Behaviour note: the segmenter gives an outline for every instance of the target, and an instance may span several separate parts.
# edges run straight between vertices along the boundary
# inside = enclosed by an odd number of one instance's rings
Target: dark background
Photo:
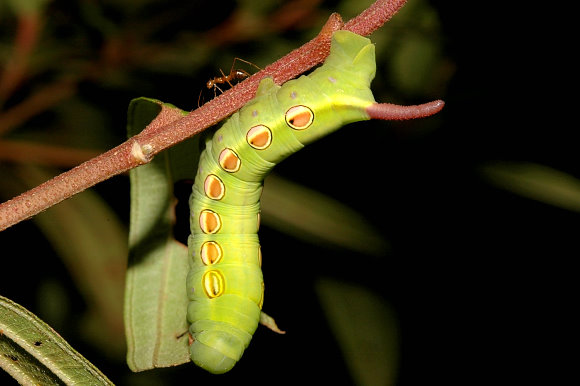
[[[429,1],[439,19],[440,29],[434,39],[441,49],[436,69],[442,74],[441,82],[432,82],[430,89],[415,93],[377,91],[377,95],[394,95],[396,103],[416,103],[442,98],[447,104],[441,113],[422,122],[386,124],[381,122],[355,124],[294,156],[277,167],[278,173],[331,196],[361,212],[388,240],[392,248],[380,259],[304,242],[265,227],[259,231],[263,249],[276,252],[265,255],[264,274],[268,281],[269,313],[293,333],[281,338],[259,328],[241,363],[229,374],[216,378],[190,366],[131,375],[122,358],[109,358],[79,337],[78,317],[85,308],[68,273],[38,229],[28,220],[1,233],[0,293],[35,312],[39,301],[39,285],[47,276],[62,284],[69,305],[61,334],[117,384],[172,384],[178,381],[231,383],[246,379],[259,384],[296,382],[346,384],[353,383],[313,292],[312,283],[322,275],[356,283],[374,290],[394,308],[400,328],[400,360],[396,385],[503,383],[522,383],[541,378],[554,384],[568,358],[563,350],[571,339],[571,311],[576,305],[573,289],[573,259],[578,256],[578,213],[527,198],[492,185],[482,172],[482,167],[492,161],[532,162],[578,176],[575,125],[565,118],[575,110],[563,101],[573,99],[575,81],[568,70],[574,63],[567,56],[566,37],[573,24],[566,21],[566,10],[517,4]],[[219,62],[199,66],[195,75],[151,70],[129,63],[133,76],[124,87],[90,78],[80,83],[78,92],[108,114],[104,120],[112,129],[96,147],[109,148],[123,141],[126,108],[130,99],[144,95],[194,109],[200,88],[229,57],[253,55],[264,41],[257,39],[226,46]],[[202,32],[222,22],[236,4],[176,1],[170,7],[184,14],[170,27],[158,31],[150,38],[167,43],[183,27]],[[105,39],[102,32],[83,24],[87,19],[77,2],[51,2],[45,15],[68,20],[50,32],[68,39],[81,31],[95,52]],[[128,178],[118,177],[94,187],[126,222],[129,209]],[[320,153],[340,148],[347,160],[337,173],[320,173],[316,165]],[[360,197],[352,174],[359,171],[376,185],[376,196]],[[102,6],[105,17],[127,28],[126,15],[106,1]],[[296,40],[295,48],[304,40],[301,29],[280,31],[280,39]],[[55,117],[49,111],[31,119],[34,128]],[[153,2],[141,14],[150,20],[163,6]],[[353,147],[353,134],[368,130],[369,140]],[[25,98],[28,85],[16,91],[5,107]],[[320,3],[319,12],[326,15],[338,5],[337,0]],[[28,82],[47,82],[56,72],[46,71]],[[6,23],[1,32],[8,36],[12,24]],[[370,38],[391,28],[388,22]],[[323,258],[305,260],[305,254]],[[8,168],[13,161],[0,161]]]

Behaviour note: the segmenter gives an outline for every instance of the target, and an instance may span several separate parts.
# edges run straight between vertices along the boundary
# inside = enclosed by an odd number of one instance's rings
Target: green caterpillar
[[[192,340],[190,347],[191,358],[199,366],[213,373],[223,373],[229,371],[241,357],[259,323],[264,293],[264,287],[261,269],[261,253],[257,233],[259,226],[259,203],[264,177],[279,162],[308,144],[334,131],[348,123],[376,118],[387,119],[403,119],[429,115],[439,110],[443,103],[419,111],[422,105],[409,107],[417,109],[411,113],[402,106],[388,105],[397,110],[388,115],[373,112],[377,104],[369,87],[375,73],[375,47],[368,39],[347,31],[339,31],[333,34],[330,54],[324,64],[310,74],[277,86],[270,77],[261,81],[255,98],[228,119],[206,144],[200,158],[198,171],[190,200],[191,216],[190,220],[191,232],[188,242],[191,261],[187,282],[187,290],[190,301],[187,314]]]

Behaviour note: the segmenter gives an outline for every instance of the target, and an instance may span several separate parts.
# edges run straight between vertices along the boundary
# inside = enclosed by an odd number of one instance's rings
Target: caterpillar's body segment
[[[187,289],[190,302],[187,313],[193,342],[190,347],[191,359],[198,365],[213,373],[222,373],[231,369],[240,358],[258,325],[263,299],[263,282],[261,270],[261,254],[257,233],[259,225],[259,202],[263,179],[274,165],[311,142],[334,131],[347,123],[371,119],[364,109],[375,102],[369,87],[375,73],[374,47],[367,38],[345,31],[334,33],[330,55],[325,64],[310,74],[278,86],[269,78],[262,79],[255,98],[227,120],[206,144],[206,148],[201,154],[198,171],[190,200],[192,234],[189,239],[191,266],[187,281]],[[332,155],[326,155],[325,164],[332,163]]]

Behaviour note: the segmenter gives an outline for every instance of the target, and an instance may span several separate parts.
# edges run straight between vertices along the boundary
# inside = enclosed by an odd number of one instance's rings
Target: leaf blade
[[[128,349],[127,362],[132,371],[141,371],[158,367],[174,366],[189,361],[186,312],[188,302],[185,285],[188,268],[188,258],[187,247],[173,238],[173,207],[174,203],[173,184],[179,179],[192,176],[195,171],[191,153],[196,153],[197,141],[187,141],[157,156],[153,161],[130,171],[131,187],[131,207],[129,241],[130,249],[125,298],[125,320]],[[177,119],[184,114],[179,108],[150,99],[140,98],[132,102],[129,111],[128,134],[133,135],[146,126],[156,125],[156,121]]]
[[[55,331],[48,325],[23,307],[0,295],[0,350],[5,355],[0,355],[0,365],[20,382],[35,382],[39,384],[59,384],[63,382],[69,384],[113,385],[113,383],[93,365],[74,349]]]

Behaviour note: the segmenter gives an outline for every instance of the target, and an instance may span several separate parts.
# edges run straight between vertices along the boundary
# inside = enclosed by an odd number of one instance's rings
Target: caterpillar
[[[261,81],[254,99],[233,115],[207,140],[199,161],[198,170],[190,198],[191,217],[190,222],[191,234],[188,240],[190,267],[187,279],[189,303],[187,313],[191,343],[189,348],[192,361],[209,372],[218,374],[227,372],[238,362],[257,328],[264,299],[264,286],[261,268],[262,257],[257,233],[260,220],[259,202],[265,176],[279,162],[308,144],[334,131],[348,123],[376,118],[383,119],[407,119],[430,115],[442,109],[442,101],[416,106],[399,106],[376,103],[369,86],[375,74],[375,47],[368,39],[347,31],[337,31],[332,38],[330,54],[324,64],[307,76],[301,76],[278,87],[269,76]],[[380,107],[388,105],[388,112]]]

